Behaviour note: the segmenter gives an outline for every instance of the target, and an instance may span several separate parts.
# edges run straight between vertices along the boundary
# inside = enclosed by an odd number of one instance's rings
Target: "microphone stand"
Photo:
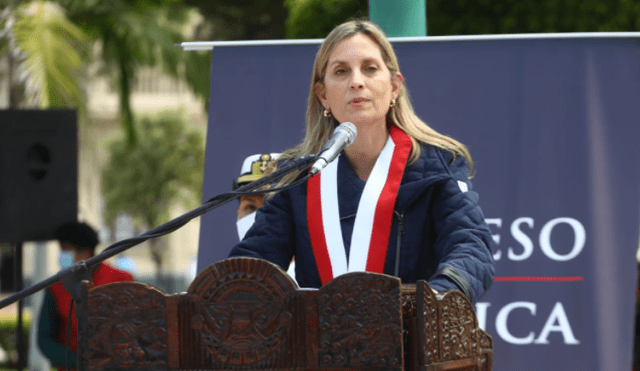
[[[252,192],[283,177],[288,174],[298,170],[303,170],[310,167],[318,157],[317,155],[308,155],[287,162],[275,171],[234,191],[211,198],[201,206],[148,231],[136,237],[117,242],[106,248],[103,252],[84,261],[78,262],[61,270],[55,275],[48,278],[5,299],[0,302],[0,309],[25,298],[60,281],[76,304],[76,308],[83,308],[82,296],[80,292],[80,283],[85,280],[91,282],[91,269],[105,260],[147,240],[170,233],[180,228],[191,220],[225,204],[247,193],[268,193],[270,190],[261,190],[257,192]],[[77,359],[78,371],[82,371],[81,352],[82,345],[78,343]],[[77,310],[76,318],[80,317]],[[79,323],[79,332],[81,327]]]

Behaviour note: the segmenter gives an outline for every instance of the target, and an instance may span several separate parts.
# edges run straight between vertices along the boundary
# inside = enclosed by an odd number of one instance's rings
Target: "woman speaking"
[[[286,269],[295,255],[296,282],[302,287],[319,287],[339,275],[359,270],[398,276],[404,284],[426,279],[435,291],[458,289],[474,303],[484,294],[493,281],[494,267],[490,246],[491,235],[469,180],[473,165],[469,152],[463,144],[432,129],[415,114],[406,90],[395,53],[384,32],[371,21],[354,20],[337,26],[322,43],[315,59],[306,115],[306,134],[302,143],[281,155],[281,161],[319,152],[340,123],[351,122],[357,129],[356,141],[346,148],[341,155],[308,181],[273,195],[257,213],[255,222],[242,241],[232,249],[230,256],[246,256],[266,259]],[[290,174],[280,185],[291,183],[303,174]]]

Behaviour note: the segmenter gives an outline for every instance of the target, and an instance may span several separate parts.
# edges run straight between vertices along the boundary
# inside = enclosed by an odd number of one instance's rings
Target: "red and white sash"
[[[411,140],[404,131],[392,124],[389,138],[379,156],[367,181],[360,199],[354,224],[348,261],[347,259],[341,229],[339,213],[337,184],[338,160],[334,161],[325,167],[321,173],[309,179],[307,189],[307,219],[312,247],[322,284],[326,283],[335,277],[349,272],[364,271],[382,273],[386,257],[394,207],[408,156],[411,150]]]

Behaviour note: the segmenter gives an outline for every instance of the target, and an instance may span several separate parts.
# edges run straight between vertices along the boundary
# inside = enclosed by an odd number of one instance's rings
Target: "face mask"
[[[256,212],[252,212],[254,213],[249,214],[243,218],[238,220],[236,224],[237,224],[237,229],[240,241],[241,240],[242,240],[247,231],[248,231],[253,224],[255,220],[256,214]]]
[[[60,267],[65,268],[66,268],[70,266],[74,263],[75,259],[75,255],[73,252],[69,251],[61,251],[58,258]]]

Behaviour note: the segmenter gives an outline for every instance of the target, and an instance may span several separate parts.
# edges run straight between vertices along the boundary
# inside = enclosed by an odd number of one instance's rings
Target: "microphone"
[[[312,176],[319,172],[337,157],[343,150],[343,149],[352,144],[355,140],[357,132],[355,125],[350,122],[346,122],[339,125],[334,131],[333,135],[321,150],[321,153],[318,159],[311,168],[310,173]]]

